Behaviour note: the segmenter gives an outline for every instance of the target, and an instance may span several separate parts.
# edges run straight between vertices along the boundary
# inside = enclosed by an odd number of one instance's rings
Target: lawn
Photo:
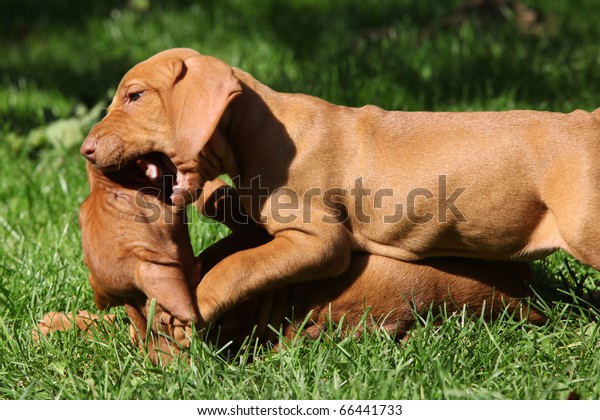
[[[409,341],[399,343],[379,330],[357,338],[341,338],[334,324],[317,341],[299,339],[278,352],[252,345],[233,357],[225,357],[225,351],[195,340],[188,354],[190,361],[155,367],[129,343],[124,312],[117,309],[118,322],[87,338],[72,332],[53,336],[34,345],[30,331],[46,311],[95,310],[81,251],[77,209],[88,193],[84,162],[77,151],[84,135],[100,117],[122,74],[135,63],[163,49],[178,46],[191,47],[242,68],[276,90],[309,93],[339,104],[357,106],[371,103],[393,110],[500,110],[522,108],[568,112],[577,108],[592,110],[600,105],[600,11],[595,0],[563,1],[546,0],[505,3],[498,9],[467,9],[461,1],[355,0],[177,1],[138,0],[78,1],[4,0],[0,5],[0,236],[0,399],[472,399],[562,399],[575,396],[586,399],[600,399],[600,335],[597,311],[578,298],[600,284],[600,275],[561,252],[535,264],[541,304],[550,321],[538,328],[506,317],[491,324],[463,313],[421,318]],[[219,225],[197,222],[191,226],[195,248],[199,251],[228,232]]]

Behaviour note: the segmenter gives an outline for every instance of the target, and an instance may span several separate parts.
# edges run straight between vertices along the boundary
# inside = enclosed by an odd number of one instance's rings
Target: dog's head
[[[196,199],[198,191],[206,180],[201,174],[200,153],[213,135],[220,120],[228,105],[241,91],[241,85],[233,73],[232,68],[216,58],[201,55],[192,49],[177,48],[164,51],[133,67],[122,79],[106,116],[91,131],[81,147],[81,154],[97,167],[104,171],[118,169],[137,158],[151,152],[162,152],[170,158],[177,168],[177,180],[173,193],[173,202],[177,205],[188,204]]]
[[[172,173],[159,154],[151,154],[137,160],[119,171],[103,172],[88,163],[88,176],[91,190],[90,195],[81,206],[80,215],[84,261],[90,272],[89,278],[97,306],[101,309],[128,304],[143,308],[152,299],[156,299],[158,307],[182,321],[195,322],[195,311],[188,283],[200,275],[200,269],[192,248],[183,209],[172,206],[168,197]]]

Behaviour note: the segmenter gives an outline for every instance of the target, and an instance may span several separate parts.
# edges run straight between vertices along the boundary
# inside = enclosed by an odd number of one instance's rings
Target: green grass
[[[541,33],[520,33],[511,12],[505,9],[505,18],[489,22],[475,19],[452,26],[443,22],[460,2],[394,1],[289,0],[200,2],[182,1],[171,7],[160,1],[54,2],[6,0],[0,4],[0,216],[0,399],[258,398],[262,399],[351,398],[361,399],[464,398],[563,399],[572,391],[583,398],[600,399],[600,340],[598,312],[575,299],[581,288],[600,285],[600,274],[559,253],[535,265],[541,285],[566,288],[565,296],[545,287],[543,304],[551,322],[539,328],[506,318],[492,324],[460,314],[447,314],[438,325],[430,317],[421,320],[409,341],[400,344],[378,330],[357,339],[340,339],[335,325],[316,342],[300,339],[278,352],[252,346],[234,357],[224,358],[225,351],[194,340],[188,355],[191,363],[180,361],[165,367],[155,367],[130,344],[123,311],[117,310],[119,321],[90,339],[69,331],[34,344],[30,333],[37,319],[49,310],[74,311],[95,308],[81,254],[77,212],[87,190],[83,160],[78,155],[78,144],[99,115],[98,103],[103,107],[121,76],[131,65],[164,48],[185,45],[219,57],[250,72],[275,89],[309,93],[343,105],[377,104],[389,109],[494,110],[521,108],[567,111],[577,108],[592,110],[600,104],[600,25],[600,12],[594,0],[559,2],[545,0],[525,2],[542,11]],[[196,223],[192,228],[197,251],[227,233],[223,227]]]

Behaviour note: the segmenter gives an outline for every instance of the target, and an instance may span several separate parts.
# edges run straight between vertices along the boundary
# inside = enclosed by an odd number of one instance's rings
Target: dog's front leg
[[[208,272],[196,289],[197,302],[202,323],[215,322],[222,313],[239,303],[262,292],[287,284],[334,277],[344,272],[350,263],[351,253],[350,241],[343,235],[312,234],[296,230],[286,230],[276,234],[274,239],[264,245],[235,253],[224,259]]]

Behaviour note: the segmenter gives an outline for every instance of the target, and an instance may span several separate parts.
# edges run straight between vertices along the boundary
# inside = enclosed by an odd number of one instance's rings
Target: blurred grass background
[[[122,75],[134,64],[167,47],[191,47],[246,70],[276,90],[308,93],[342,105],[357,106],[372,103],[390,110],[498,110],[522,108],[568,112],[576,108],[591,110],[600,105],[600,11],[595,0],[445,0],[225,0],[221,1],[113,0],[90,2],[70,0],[0,0],[0,202],[0,328],[0,398],[564,398],[572,392],[585,398],[599,399],[600,349],[597,314],[575,304],[548,310],[553,322],[540,330],[509,321],[489,327],[483,323],[464,324],[464,316],[449,315],[440,328],[425,319],[414,340],[400,346],[379,333],[359,340],[322,340],[281,353],[244,354],[232,362],[221,359],[219,353],[195,342],[190,354],[196,364],[155,369],[129,345],[125,327],[107,327],[112,333],[90,341],[71,334],[32,346],[30,333],[36,319],[49,310],[93,309],[93,301],[82,262],[77,221],[78,206],[87,194],[84,164],[77,151],[84,136],[101,115]],[[582,293],[584,285],[591,288],[600,282],[598,273],[575,262],[562,252],[535,265],[540,280]],[[196,250],[227,233],[219,226],[195,226]]]
[[[374,103],[390,109],[420,110],[532,108],[546,110],[567,111],[577,107],[590,109],[596,106],[600,83],[597,67],[599,62],[600,12],[593,0],[555,1],[450,0],[442,2],[402,0],[320,0],[208,1],[112,0],[90,3],[62,0],[3,0],[0,4],[0,75],[0,119],[4,130],[24,133],[38,125],[74,114],[77,103],[90,107],[106,97],[128,68],[160,50],[176,46],[191,47],[245,69],[275,89],[286,91],[301,91],[350,106]]]

